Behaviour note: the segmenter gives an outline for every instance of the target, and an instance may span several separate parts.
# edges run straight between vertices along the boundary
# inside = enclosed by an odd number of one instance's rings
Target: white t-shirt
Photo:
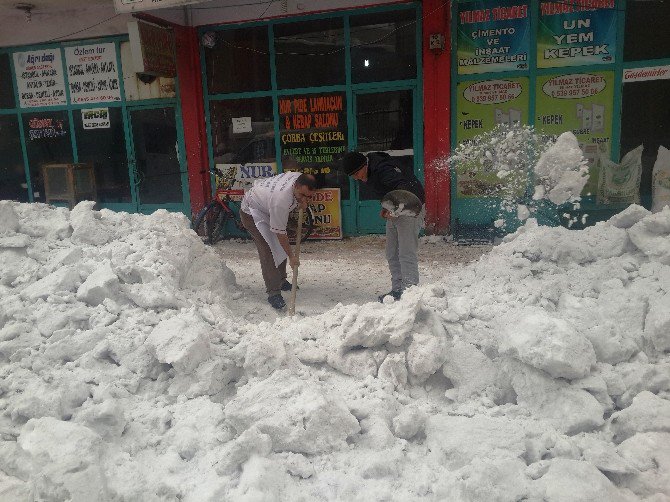
[[[273,177],[257,181],[250,190],[245,193],[241,206],[242,211],[253,216],[255,222],[266,221],[269,225],[272,232],[285,235],[289,213],[298,205],[293,192],[296,179],[302,174],[298,172],[286,172]]]

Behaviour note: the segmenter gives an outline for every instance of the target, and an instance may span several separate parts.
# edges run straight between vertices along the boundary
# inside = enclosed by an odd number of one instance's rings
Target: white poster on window
[[[65,47],[65,55],[70,95],[71,104],[111,102],[121,101],[117,63],[116,47],[114,43],[104,43],[81,46]]]
[[[42,107],[66,104],[65,86],[60,49],[43,49],[26,52],[17,52],[13,54],[16,79],[21,108]]]
[[[233,117],[232,120],[233,133],[236,134],[241,133],[252,132],[252,124],[251,117]]]
[[[86,130],[106,128],[110,128],[110,123],[109,108],[97,108],[93,109],[81,109],[83,129]]]

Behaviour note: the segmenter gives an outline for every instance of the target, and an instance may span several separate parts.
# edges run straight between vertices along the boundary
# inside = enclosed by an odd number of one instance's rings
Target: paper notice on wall
[[[599,183],[597,195],[597,204],[640,204],[640,196],[639,192],[642,168],[641,161],[643,146],[639,146],[625,155],[619,164],[616,163],[606,158],[601,160],[600,164]]]
[[[98,108],[94,109],[81,109],[83,129],[86,130],[106,128],[110,128],[110,123],[109,108]]]
[[[20,106],[24,108],[52,106],[66,104],[65,84],[60,49],[43,49],[26,52],[16,52],[13,56]]]
[[[252,132],[252,124],[251,117],[232,117],[232,123],[233,133],[236,134],[243,133]]]
[[[670,206],[670,151],[661,145],[658,150],[657,158],[653,168],[652,177],[652,212],[657,212],[662,210],[666,206]]]
[[[114,43],[104,43],[81,46],[65,47],[65,55],[70,95],[71,104],[112,102],[121,101],[117,60],[116,47]]]

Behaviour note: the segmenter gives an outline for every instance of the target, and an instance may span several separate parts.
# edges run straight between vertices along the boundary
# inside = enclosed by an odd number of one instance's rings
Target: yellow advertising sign
[[[314,216],[314,228],[309,238],[312,239],[330,239],[328,240],[342,239],[343,235],[342,230],[342,223],[340,199],[340,188],[317,189],[313,197],[310,206]]]

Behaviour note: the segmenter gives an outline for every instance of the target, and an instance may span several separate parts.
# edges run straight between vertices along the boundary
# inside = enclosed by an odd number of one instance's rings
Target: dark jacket
[[[389,192],[393,190],[400,189],[409,191],[416,195],[425,204],[425,195],[423,186],[413,173],[404,173],[394,159],[386,153],[382,152],[372,152],[367,155],[368,161],[368,178],[366,184],[372,188],[380,199]]]

